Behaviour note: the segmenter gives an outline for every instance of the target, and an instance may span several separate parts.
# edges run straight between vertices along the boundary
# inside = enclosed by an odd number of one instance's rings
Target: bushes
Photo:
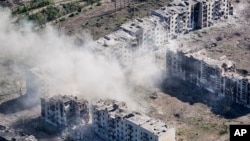
[[[30,9],[35,9],[41,7],[47,6],[48,5],[53,4],[53,1],[51,0],[35,0],[31,2],[30,5]]]
[[[48,21],[51,21],[56,19],[60,16],[60,12],[58,8],[51,6],[48,7],[40,12],[33,14],[29,16],[29,19],[35,21],[36,23],[40,25],[44,24]]]
[[[47,22],[55,20],[61,16],[64,15],[71,13],[73,14],[68,15],[70,16],[68,17],[72,17],[76,15],[73,13],[71,12],[81,12],[81,7],[75,3],[66,3],[68,4],[63,4],[62,7],[59,7],[49,6],[41,11],[37,13],[33,14],[29,16],[29,19],[34,21],[40,25],[45,24]]]
[[[25,6],[21,6],[16,9],[17,10],[12,13],[14,14],[18,14],[27,12],[29,10],[28,7],[29,6],[23,5]]]
[[[64,4],[62,5],[64,10],[67,12],[65,13],[71,13],[75,11],[81,12],[81,7],[75,3],[66,3],[68,4]]]
[[[69,17],[74,17],[75,16],[73,12],[72,14],[69,15]]]
[[[82,6],[77,2],[70,2],[72,3],[63,4],[59,6],[52,6],[50,5],[48,6],[44,9],[36,13],[32,14],[28,16],[28,19],[32,20],[38,24],[41,25],[45,24],[47,22],[53,21],[64,15],[70,14],[69,17],[72,17],[80,13],[82,9]],[[42,6],[48,4],[52,3],[50,1],[52,0],[34,0],[31,5],[32,5],[32,7]],[[27,7],[23,7],[26,9],[24,9],[20,7],[19,9],[18,7],[18,11],[23,11],[27,12],[28,10],[28,8]]]
[[[58,9],[55,7],[50,6],[48,7],[44,10],[42,11],[47,17],[47,21],[51,21],[57,19],[60,15],[59,9]]]
[[[30,3],[23,5],[25,6],[20,6],[12,13],[15,14],[19,14],[24,13],[31,10],[42,7],[52,4],[53,4],[53,1],[51,0],[36,0],[32,1]]]
[[[40,25],[47,23],[46,22],[46,18],[44,14],[40,13],[35,13],[37,14],[33,14],[29,16],[29,19],[34,21]]]
[[[99,2],[98,1],[97,6],[101,6],[101,2]]]

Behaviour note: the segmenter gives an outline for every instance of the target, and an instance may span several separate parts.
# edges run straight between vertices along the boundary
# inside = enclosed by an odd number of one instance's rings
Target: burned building
[[[44,120],[49,123],[57,127],[66,127],[72,124],[76,124],[87,123],[89,122],[89,108],[88,101],[83,99],[81,100],[77,99],[77,97],[73,96],[67,96],[57,95],[50,98],[41,98],[41,115]]]
[[[127,108],[125,103],[111,100],[112,101],[99,101],[95,104],[94,104],[92,109],[93,127],[96,134],[105,140],[110,141],[118,140],[121,141],[129,141],[127,140],[136,141],[175,141],[175,129],[167,126],[163,121],[157,120],[151,118],[143,114],[136,112],[130,112]]]

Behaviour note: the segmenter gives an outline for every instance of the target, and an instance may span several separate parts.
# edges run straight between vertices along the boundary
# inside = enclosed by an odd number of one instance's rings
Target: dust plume
[[[130,68],[131,75],[126,75],[127,70],[123,69],[116,60],[109,60],[104,56],[101,55],[92,48],[97,48],[97,44],[92,40],[87,40],[81,45],[76,45],[75,42],[74,37],[67,36],[48,26],[43,31],[34,31],[32,24],[26,21],[22,21],[17,24],[7,9],[0,9],[0,48],[1,52],[0,55],[2,60],[12,60],[14,68],[17,72],[25,74],[29,69],[36,68],[41,70],[40,74],[47,87],[46,93],[50,95],[63,94],[76,95],[81,98],[92,99],[108,98],[120,100],[127,102],[130,105],[137,105],[132,95],[133,93],[134,85],[136,85],[154,86],[153,82],[157,82],[158,77],[154,77],[158,75],[157,67],[153,63],[149,63],[140,66],[140,62],[134,63],[134,66]],[[133,81],[133,85],[127,83]]]

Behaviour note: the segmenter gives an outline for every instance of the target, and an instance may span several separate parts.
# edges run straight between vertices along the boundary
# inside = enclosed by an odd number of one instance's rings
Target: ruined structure
[[[212,59],[207,57],[205,52],[202,47],[198,48],[192,48],[191,46],[179,47],[184,45],[172,47],[168,44],[170,40],[194,30],[209,27],[218,22],[224,21],[228,19],[230,15],[233,15],[233,7],[230,0],[176,0],[166,5],[168,6],[153,11],[151,16],[141,19],[137,19],[131,22],[126,23],[121,26],[121,29],[102,38],[97,41],[100,45],[105,47],[104,51],[111,50],[113,51],[106,53],[113,57],[117,57],[123,64],[127,65],[133,62],[134,56],[135,56],[145,53],[147,57],[152,57],[155,61],[159,55],[162,60],[165,56],[166,64],[162,63],[160,64],[165,66],[169,74],[170,75],[178,77],[183,80],[194,83],[198,86],[206,89],[212,93],[217,94],[221,97],[230,96],[234,102],[241,104],[247,107],[250,107],[250,81],[249,76],[247,76],[244,70],[240,71],[235,68],[235,62],[228,60],[224,55],[219,59]],[[164,51],[164,57],[161,56]]]
[[[180,34],[188,33],[189,32],[196,29],[200,29],[211,26],[217,21],[222,20],[228,19],[228,16],[233,14],[233,8],[231,4],[230,0],[175,0],[174,2],[170,3],[165,7],[160,8],[162,9],[152,11],[152,14],[161,18],[161,22],[162,22],[166,23],[166,27],[165,27],[168,33],[168,37],[171,38],[175,38]]]
[[[129,140],[136,141],[175,141],[175,129],[168,127],[163,121],[153,119],[147,116],[137,112],[131,112],[127,109],[126,104],[122,102],[112,101],[100,101],[93,105],[92,111],[92,115],[94,130],[96,134],[107,141],[116,141],[114,140],[125,141]]]
[[[250,108],[250,76],[240,70],[237,70],[235,66],[235,62],[229,60],[224,56],[217,60],[209,58],[206,54],[205,50],[194,51],[194,48],[189,47],[185,47],[178,46],[180,47],[169,49],[167,52],[167,66],[169,75],[179,78],[183,80],[194,84],[200,87],[207,89],[208,91],[221,97],[230,96],[233,102],[243,105]]]
[[[243,105],[250,108],[250,78],[246,71],[236,69],[235,62],[228,60],[224,55],[219,59],[212,59],[207,56],[204,48],[192,48],[192,45],[181,47],[182,45],[171,47],[168,44],[170,40],[194,30],[209,27],[219,22],[227,20],[231,14],[233,16],[233,7],[230,0],[176,0],[166,5],[168,6],[153,11],[151,16],[141,19],[137,19],[131,22],[126,23],[121,26],[121,29],[102,38],[97,41],[101,46],[105,46],[105,50],[112,50],[113,52],[108,54],[111,56],[119,56],[118,60],[127,65],[133,62],[134,56],[145,53],[147,57],[151,57],[156,60],[157,55],[162,57],[162,52],[168,52],[165,56],[166,64],[162,63],[167,69],[169,75],[177,77],[185,81],[194,83],[198,86],[206,89],[212,93],[216,94],[221,97],[227,96],[231,97],[232,101]]]
[[[84,100],[78,100],[77,97],[73,96],[65,96],[57,95],[50,98],[41,98],[41,115],[44,120],[49,123],[55,126],[60,127],[64,127],[68,126],[72,124],[80,124],[84,122],[87,123],[89,122],[89,110],[88,101],[83,99]]]
[[[157,56],[165,56],[166,48],[166,44],[172,39],[177,37],[181,34],[185,34],[196,29],[200,29],[214,25],[214,23],[229,19],[228,16],[233,14],[233,7],[230,0],[175,0],[166,6],[152,12],[151,16],[136,19],[133,21],[121,25],[120,29],[101,38],[97,42],[101,48],[101,49],[111,60],[114,58],[118,59],[122,65],[130,65],[133,61],[136,56],[143,56],[148,58],[152,57],[152,60],[157,60]]]
[[[0,125],[0,141],[37,141],[37,139],[32,135],[27,135],[21,132],[19,132],[15,130],[2,125]]]
[[[148,54],[152,54],[151,57],[156,57],[156,52],[167,52],[166,59],[166,67],[169,75],[177,77],[181,79],[195,84],[206,89],[212,93],[217,94],[221,97],[228,96],[232,97],[232,101],[243,105],[250,108],[250,78],[246,74],[244,70],[236,70],[234,62],[229,60],[224,56],[219,59],[211,59],[206,56],[206,52],[202,49],[192,48],[191,46],[179,47],[182,46],[169,47],[168,42],[172,39],[177,37],[181,34],[185,34],[194,30],[212,26],[217,22],[223,21],[228,19],[229,15],[233,15],[233,7],[230,0],[176,0],[168,4],[168,6],[152,11],[152,16],[141,19],[137,19],[133,21],[122,25],[121,29],[104,37],[97,41],[99,44],[107,48],[112,47],[116,49],[110,49],[117,53],[110,53],[115,56],[114,54],[119,54],[121,62],[126,62],[123,64],[129,64],[129,62],[133,62],[133,56],[144,52],[145,50]],[[127,49],[123,49],[125,45]]]
[[[120,29],[105,36],[97,41],[97,42],[101,47],[103,52],[106,52],[106,56],[108,56],[111,60],[115,58],[119,60],[121,64],[126,66],[132,64],[135,57],[142,56],[154,56],[154,52],[165,54],[165,47],[162,46],[167,43],[167,34],[168,33],[164,32],[164,28],[159,21],[159,17],[154,16],[150,16],[150,17],[143,18],[141,19],[137,19],[131,22],[126,23],[121,26]]]

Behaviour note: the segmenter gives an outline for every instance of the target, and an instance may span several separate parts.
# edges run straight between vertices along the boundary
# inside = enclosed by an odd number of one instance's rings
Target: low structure
[[[41,98],[41,114],[43,119],[47,122],[55,126],[60,127],[64,127],[68,126],[72,124],[77,124],[85,122],[88,123],[89,121],[89,110],[88,101],[83,99],[84,100],[78,100],[77,97],[73,96],[65,96],[57,95],[50,98]]]
[[[130,112],[127,108],[125,102],[119,102],[111,100],[109,101],[103,101],[101,100],[94,104],[92,109],[93,127],[96,134],[102,138],[107,141],[129,141],[127,140],[134,141],[175,141],[175,129],[168,127],[163,121],[153,119],[147,116],[137,112]]]

